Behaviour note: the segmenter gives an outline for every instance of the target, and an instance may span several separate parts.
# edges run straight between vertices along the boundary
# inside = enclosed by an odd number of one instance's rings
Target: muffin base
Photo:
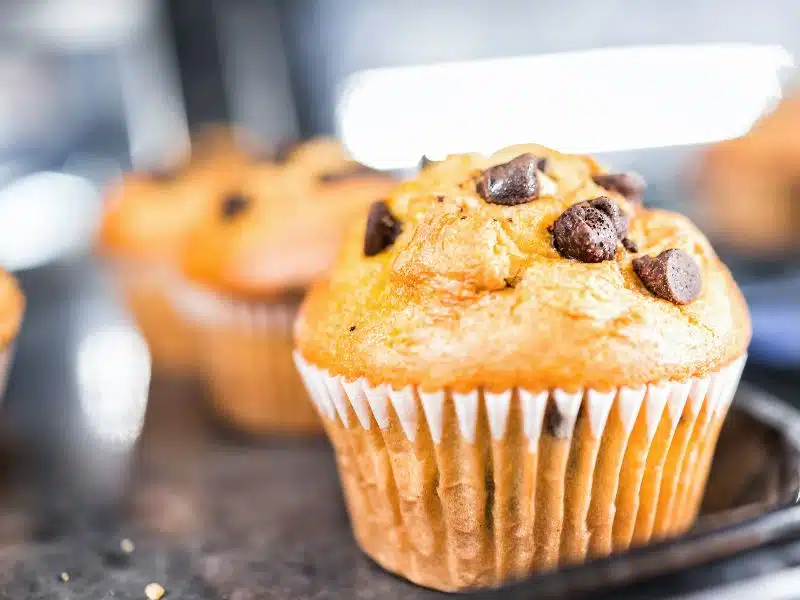
[[[448,391],[425,392],[411,386],[398,390],[360,380],[351,383],[311,365],[296,353],[295,359],[331,438],[355,536],[362,549],[384,568],[426,587],[447,591],[496,586],[531,573],[610,554],[656,539],[680,534],[691,526],[699,507],[716,439],[743,367],[744,357],[706,378],[602,392],[587,389],[573,394],[558,389],[536,394],[520,388],[494,394],[480,389],[462,395]]]
[[[292,357],[293,346],[292,329],[300,298],[292,296],[270,302],[250,303],[232,301],[181,283],[179,288],[173,287],[172,298],[183,314],[198,325],[205,367],[208,377],[213,408],[217,414],[233,427],[252,434],[315,434],[323,432],[320,420],[296,371]]]
[[[118,263],[112,266],[112,270],[116,284],[127,308],[148,346],[154,370],[162,374],[172,376],[196,375],[199,359],[197,350],[198,342],[196,328],[179,313],[175,309],[169,297],[168,288],[172,275],[166,267],[153,265],[124,263]]]

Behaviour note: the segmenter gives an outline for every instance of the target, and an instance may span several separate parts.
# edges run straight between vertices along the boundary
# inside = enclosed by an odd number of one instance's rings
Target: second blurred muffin
[[[267,159],[254,163],[238,184],[230,186],[220,201],[216,215],[188,237],[182,260],[183,281],[173,289],[175,305],[201,326],[203,349],[215,407],[224,420],[251,433],[308,433],[320,430],[318,418],[295,371],[292,356],[292,324],[305,287],[324,274],[339,248],[342,226],[363,211],[390,188],[392,179],[352,161],[337,142],[325,138],[284,146]]]
[[[193,326],[174,310],[166,295],[167,283],[174,271],[180,248],[187,233],[212,212],[221,192],[240,177],[248,157],[234,147],[232,131],[220,127],[206,130],[194,138],[191,160],[184,160],[176,166],[151,172],[136,172],[127,174],[110,190],[98,237],[98,250],[107,262],[129,311],[148,344],[154,366],[158,371],[172,375],[194,374],[197,366],[197,341]]]

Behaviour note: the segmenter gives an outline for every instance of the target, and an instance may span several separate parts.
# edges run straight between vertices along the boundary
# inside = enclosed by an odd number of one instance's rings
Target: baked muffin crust
[[[641,208],[636,198],[626,199],[617,190],[600,187],[593,178],[606,172],[589,157],[562,154],[535,144],[507,148],[489,157],[474,154],[453,156],[425,167],[415,179],[397,186],[385,201],[392,216],[400,223],[401,232],[383,251],[367,258],[364,253],[365,217],[352,228],[329,280],[312,287],[296,324],[298,350],[311,363],[352,380],[360,377],[399,388],[413,383],[427,390],[450,388],[458,392],[481,387],[498,392],[518,385],[532,390],[593,388],[598,390],[703,376],[744,354],[751,335],[748,311],[738,288],[702,233],[684,217],[670,212]],[[590,263],[564,258],[554,247],[551,226],[568,207],[603,196],[612,199],[628,219],[627,236],[635,253],[618,243],[613,259]],[[632,260],[645,255],[656,256],[668,249],[682,250],[696,260],[703,282],[698,298],[682,306],[654,296],[634,272]],[[537,198],[513,206],[487,202],[480,192],[483,170],[509,161],[525,153],[544,159]]]

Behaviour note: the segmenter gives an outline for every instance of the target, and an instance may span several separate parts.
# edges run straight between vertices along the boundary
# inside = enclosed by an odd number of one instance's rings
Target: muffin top
[[[320,137],[300,143],[283,144],[248,170],[237,184],[227,189],[213,218],[207,220],[189,236],[183,254],[182,271],[190,282],[219,293],[245,300],[267,299],[302,288],[325,273],[340,247],[343,227],[367,210],[373,201],[384,196],[393,184],[391,179],[352,160],[338,142]]]
[[[0,350],[5,349],[16,337],[20,327],[25,306],[25,299],[14,277],[4,270],[0,269]]]
[[[177,258],[186,234],[215,209],[221,196],[241,178],[251,159],[247,154],[236,147],[232,136],[214,128],[194,138],[192,156],[178,159],[173,166],[152,171],[129,173],[111,187],[107,195],[106,206],[97,237],[97,246],[101,253],[117,258],[162,263],[173,263]]]
[[[396,186],[386,201],[373,206],[367,219],[362,218],[349,234],[329,280],[312,287],[295,326],[298,349],[308,361],[350,379],[362,377],[399,388],[412,383],[430,391],[447,387],[459,392],[482,387],[498,392],[519,385],[531,390],[595,388],[601,389],[702,376],[742,355],[751,337],[746,304],[730,275],[700,231],[681,215],[641,207],[642,181],[632,174],[607,173],[589,157],[562,154],[534,144],[507,148],[487,158],[476,154],[452,156],[424,167],[414,180]]]

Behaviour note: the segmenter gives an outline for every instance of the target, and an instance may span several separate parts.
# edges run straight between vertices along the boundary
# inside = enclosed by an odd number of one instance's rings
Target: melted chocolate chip
[[[632,173],[620,173],[595,175],[593,179],[596,184],[607,190],[619,193],[629,201],[639,203],[642,201],[642,196],[646,186],[646,183],[640,175]]]
[[[564,257],[587,263],[596,263],[613,259],[616,253],[616,247],[618,238],[617,231],[611,217],[601,209],[594,207],[588,202],[582,202],[572,206],[563,212],[550,228],[554,248]]]
[[[656,296],[677,304],[688,304],[699,296],[702,286],[702,278],[699,266],[694,258],[684,251],[677,249],[668,249],[656,257],[644,256],[632,260],[634,270],[648,290]]]
[[[224,199],[221,206],[221,215],[224,220],[232,220],[247,209],[250,203],[250,199],[246,196],[239,194],[231,194]]]
[[[477,185],[477,191],[487,202],[497,204],[510,206],[526,203],[538,198],[539,192],[539,182],[537,170],[538,158],[527,152],[506,163],[490,167],[484,171]]]
[[[348,328],[349,333],[350,332],[354,332],[356,329],[356,325],[353,325]]]
[[[377,176],[385,176],[382,172],[371,168],[363,164],[355,163],[335,172],[325,173],[318,176],[318,181],[322,183],[333,183],[359,177],[372,175]]]
[[[402,225],[394,216],[391,212],[386,202],[381,200],[376,202],[371,206],[367,221],[366,231],[364,243],[364,254],[369,257],[377,255],[393,244],[402,231]]]

